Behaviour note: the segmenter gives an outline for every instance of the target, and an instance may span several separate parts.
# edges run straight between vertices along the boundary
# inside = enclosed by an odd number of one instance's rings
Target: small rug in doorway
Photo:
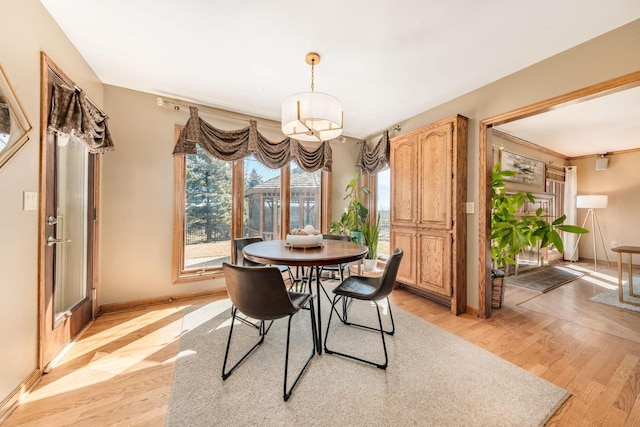
[[[559,266],[546,266],[544,267],[539,267],[529,272],[522,273],[515,276],[509,276],[505,279],[507,284],[513,285],[530,289],[544,293],[574,280],[586,274],[585,272],[576,270],[569,267]]]
[[[619,302],[619,297],[618,288],[607,290],[590,298],[589,301],[595,302],[629,310],[633,311],[640,312],[640,306],[636,306],[631,304],[627,304]],[[628,281],[623,281],[623,296],[626,301],[632,301],[640,304],[640,298],[631,296],[629,296]],[[633,281],[633,289],[635,294],[640,294],[640,278],[635,277]]]

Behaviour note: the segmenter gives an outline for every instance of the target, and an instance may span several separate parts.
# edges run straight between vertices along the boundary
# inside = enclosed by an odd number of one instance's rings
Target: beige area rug
[[[619,302],[619,293],[617,288],[615,289],[610,289],[600,293],[590,298],[589,301],[591,301],[633,311],[640,312],[640,306],[636,306],[631,304],[627,304]],[[626,301],[632,301],[640,305],[640,298],[631,296],[629,294],[628,282],[626,279],[623,283],[623,296]],[[636,295],[640,294],[640,278],[634,276],[633,283],[633,290]]]
[[[438,327],[394,306],[393,310],[397,334],[386,338],[390,361],[386,371],[341,357],[324,354],[314,357],[288,402],[283,401],[282,388],[287,320],[283,319],[275,322],[262,345],[225,381],[220,378],[230,319],[230,301],[222,300],[197,307],[185,315],[167,422],[168,426],[400,426],[536,426],[543,425],[569,397],[570,393]],[[380,334],[336,323],[333,323],[328,345],[335,350],[347,350],[383,361]],[[292,345],[290,375],[295,375],[311,348],[309,312],[305,311],[295,315],[292,324]],[[230,357],[235,360],[257,340],[257,330],[239,323],[234,329],[234,341]],[[363,302],[355,302],[350,309],[350,321],[377,322],[374,308]],[[328,318],[328,300],[323,296],[323,329]],[[386,314],[383,322],[390,322]]]

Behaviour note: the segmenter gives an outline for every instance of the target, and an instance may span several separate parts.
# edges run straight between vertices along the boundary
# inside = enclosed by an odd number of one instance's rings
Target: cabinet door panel
[[[452,128],[450,122],[420,134],[419,144],[419,160],[420,166],[418,180],[420,187],[421,202],[419,209],[419,224],[433,228],[441,228],[448,229],[452,228],[451,217],[452,175]]]
[[[415,172],[417,164],[417,136],[394,141],[391,150],[391,222],[393,225],[404,226],[415,225],[416,220],[417,200],[417,183],[415,177]]]
[[[400,246],[404,253],[397,275],[397,281],[405,284],[414,285],[416,284],[416,243],[415,229],[391,229],[391,245],[392,250]]]
[[[426,234],[418,233],[417,240],[418,249],[417,254],[418,266],[418,281],[417,286],[450,298],[452,294],[451,279],[451,249],[452,245],[450,233],[444,232],[436,232]]]

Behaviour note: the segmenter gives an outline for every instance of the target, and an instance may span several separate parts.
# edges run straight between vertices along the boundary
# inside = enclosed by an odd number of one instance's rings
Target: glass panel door
[[[88,221],[89,217],[87,196],[89,183],[88,164],[89,153],[82,142],[75,138],[70,138],[67,134],[57,138],[56,151],[57,164],[55,197],[56,201],[56,210],[55,219],[50,219],[51,222],[55,221],[55,233],[54,240],[58,241],[55,245],[55,273],[54,280],[55,316],[56,320],[67,313],[77,304],[87,298]]]
[[[40,241],[42,249],[40,253],[41,279],[39,314],[40,321],[39,366],[46,371],[50,368],[55,358],[65,347],[93,318],[95,301],[94,270],[96,255],[97,216],[99,192],[100,160],[98,155],[89,153],[82,141],[63,133],[48,130],[42,137],[40,149],[42,161],[41,182],[41,210],[40,215],[41,237]],[[46,111],[51,105],[52,82],[72,85],[61,70],[43,54],[43,76],[42,87],[48,90],[41,95],[41,111]],[[46,128],[46,124],[43,119],[42,128]]]

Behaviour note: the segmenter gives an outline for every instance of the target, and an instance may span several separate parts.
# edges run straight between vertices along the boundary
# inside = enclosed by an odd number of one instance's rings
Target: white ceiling
[[[571,157],[640,148],[640,87],[634,88],[568,106],[495,127],[497,129],[511,135],[550,149],[567,157]]]
[[[345,135],[362,138],[634,20],[640,18],[640,0],[540,0],[536,1],[484,0],[437,1],[433,0],[288,0],[266,1],[228,0],[40,0],[104,83],[207,105],[279,121],[281,104],[288,95],[310,90],[310,67],[303,61],[307,52],[316,51],[323,57],[315,72],[315,90],[336,96],[344,104]]]

